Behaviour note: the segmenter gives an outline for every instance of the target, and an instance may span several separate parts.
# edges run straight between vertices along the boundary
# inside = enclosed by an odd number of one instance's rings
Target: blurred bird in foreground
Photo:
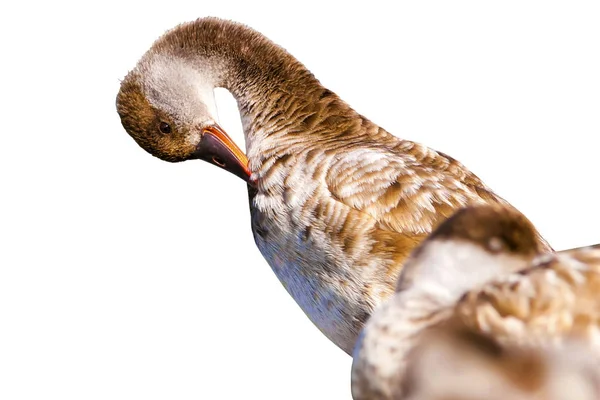
[[[411,353],[416,348],[427,349],[429,330],[450,327],[475,336],[479,335],[502,350],[505,345],[529,348],[546,362],[555,356],[542,350],[548,347],[560,347],[572,341],[595,352],[599,344],[600,291],[600,245],[545,255],[532,224],[521,214],[509,207],[483,205],[464,208],[440,225],[410,256],[403,270],[394,296],[375,311],[363,330],[354,352],[352,375],[352,391],[355,399],[408,399],[411,376],[423,376],[412,370],[425,361],[413,354],[433,354],[430,350]],[[478,340],[464,344],[476,353]],[[460,364],[463,358],[455,350],[455,359],[448,362]],[[518,351],[510,347],[510,359],[518,359]],[[560,357],[568,356],[566,351]]]

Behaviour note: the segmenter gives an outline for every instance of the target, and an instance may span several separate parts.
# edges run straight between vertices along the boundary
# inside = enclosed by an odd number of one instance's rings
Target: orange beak
[[[216,124],[203,128],[202,137],[196,149],[191,158],[201,159],[228,171],[249,183],[251,172],[248,167],[248,160],[246,156],[221,127]]]

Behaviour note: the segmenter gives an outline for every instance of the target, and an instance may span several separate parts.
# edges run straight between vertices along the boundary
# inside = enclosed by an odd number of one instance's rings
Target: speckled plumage
[[[410,257],[398,284],[398,292],[375,312],[365,326],[355,350],[353,369],[353,395],[355,399],[408,399],[412,367],[420,361],[413,349],[427,346],[428,331],[455,329],[487,337],[499,346],[531,348],[559,346],[574,341],[597,351],[599,343],[600,299],[597,295],[600,283],[600,245],[552,254],[542,254],[543,249],[536,241],[534,227],[521,215],[504,207],[480,206],[465,208],[443,223]],[[451,360],[457,365],[461,360]]]
[[[558,343],[566,337],[575,337],[584,341],[600,351],[600,260],[600,245],[594,246],[560,252],[553,255],[545,255],[537,259],[530,268],[507,276],[485,285],[481,290],[469,292],[457,305],[455,312],[457,317],[470,328],[485,333],[493,333],[496,340],[524,345],[533,345],[550,340],[554,343]]]
[[[248,160],[255,186],[250,188],[252,228],[257,246],[283,284],[308,316],[328,338],[349,353],[363,324],[375,307],[391,294],[405,258],[440,222],[464,205],[478,203],[506,203],[460,163],[446,155],[410,141],[397,138],[357,113],[336,95],[327,89],[296,59],[256,31],[239,24],[212,18],[207,18],[178,26],[158,40],[123,81],[117,100],[117,107],[125,128],[140,145],[152,154],[168,161],[186,160],[198,139],[189,133],[191,125],[217,119],[210,112],[212,99],[202,95],[205,85],[227,88],[237,100],[243,123]],[[160,118],[167,118],[175,129],[170,137],[158,136],[154,127]],[[169,89],[175,76],[178,93]]]

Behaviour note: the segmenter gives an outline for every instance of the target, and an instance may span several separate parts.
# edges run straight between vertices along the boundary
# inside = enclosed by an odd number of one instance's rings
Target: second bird
[[[123,81],[117,99],[117,109],[126,130],[146,151],[162,159],[173,162],[195,159],[203,159],[229,171],[249,182],[252,229],[257,246],[286,289],[316,326],[331,340],[349,354],[363,325],[375,307],[392,294],[405,258],[439,223],[467,204],[486,203],[506,203],[460,163],[449,156],[413,142],[396,137],[356,112],[336,95],[327,89],[294,57],[259,33],[241,24],[213,18],[205,18],[178,26],[157,40]],[[218,86],[230,91],[237,101],[242,119],[248,159],[218,125],[213,91]],[[550,250],[546,242],[538,236],[543,248]]]

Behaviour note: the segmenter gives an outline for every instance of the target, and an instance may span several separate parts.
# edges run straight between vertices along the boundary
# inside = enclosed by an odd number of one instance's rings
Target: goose
[[[507,204],[461,163],[447,155],[411,141],[398,138],[361,115],[320,83],[307,68],[285,50],[258,32],[240,23],[209,17],[182,24],[168,31],[156,41],[121,82],[116,105],[124,129],[147,152],[168,162],[202,159],[228,171],[244,180],[248,185],[252,231],[257,247],[283,285],[308,317],[325,336],[347,353],[351,353],[360,330],[374,308],[391,295],[405,258],[440,222],[465,205],[482,203]],[[218,124],[213,91],[218,87],[227,89],[237,101],[244,131],[246,151],[242,152]],[[537,233],[537,239],[548,252],[552,249]]]
[[[600,245],[562,251],[548,254],[538,240],[536,231],[529,220],[512,208],[501,205],[477,205],[463,208],[441,224],[408,258],[397,284],[396,293],[374,312],[365,326],[355,347],[352,371],[352,391],[354,399],[407,399],[406,376],[411,374],[411,351],[419,345],[427,346],[427,331],[446,324],[456,326],[475,335],[486,335],[500,346],[522,346],[526,347],[555,346],[560,348],[570,341],[575,340],[597,350],[600,343],[600,299],[597,295],[600,285]]]

